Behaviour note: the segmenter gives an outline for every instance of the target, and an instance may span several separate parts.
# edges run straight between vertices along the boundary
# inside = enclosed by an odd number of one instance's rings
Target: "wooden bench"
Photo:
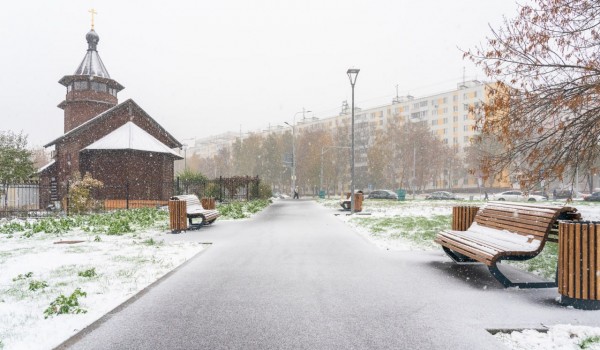
[[[486,265],[494,277],[506,287],[533,288],[540,288],[557,287],[557,282],[526,282],[516,283],[509,280],[497,267],[497,263],[503,260],[528,260],[538,255],[543,248],[550,235],[556,232],[559,220],[580,220],[580,215],[575,208],[529,204],[498,202],[489,202],[478,210],[473,222],[466,231],[446,230],[439,232],[434,241],[441,245],[448,256],[458,263],[478,262]]]
[[[220,214],[217,210],[210,210],[204,209],[200,201],[196,195],[180,195],[172,197],[171,196],[171,200],[186,200],[186,215],[188,219],[189,223],[188,227],[191,229],[197,229],[205,225],[209,225],[216,221]],[[192,219],[201,218],[201,222],[197,223],[193,223]]]

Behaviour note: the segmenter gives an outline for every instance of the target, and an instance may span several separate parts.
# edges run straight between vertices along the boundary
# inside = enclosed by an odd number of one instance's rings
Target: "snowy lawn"
[[[51,349],[70,337],[201,251],[204,246],[191,242],[165,242],[164,238],[169,234],[167,212],[153,209],[141,209],[105,214],[34,220],[12,220],[0,219],[0,326],[0,349]],[[217,208],[225,214],[219,220],[248,217],[267,206],[269,201],[254,201],[244,204],[233,203]]]
[[[467,205],[480,206],[485,203],[481,201],[429,201],[421,199],[402,201],[364,199],[362,212],[350,217],[349,211],[341,211],[338,199],[324,199],[317,201],[326,207],[340,210],[339,218],[346,222],[381,248],[391,250],[441,250],[439,246],[433,242],[436,233],[442,229],[449,229],[451,225],[452,207],[458,205]],[[511,349],[600,349],[600,328],[594,327],[563,325],[550,326],[547,332],[528,330],[505,333],[499,332],[494,335]],[[554,278],[558,256],[557,244],[549,242],[537,257],[526,261],[517,261],[507,262],[512,265],[549,279]],[[578,209],[584,220],[600,221],[600,203],[576,201],[568,205]],[[565,205],[565,201],[547,201],[546,204]]]

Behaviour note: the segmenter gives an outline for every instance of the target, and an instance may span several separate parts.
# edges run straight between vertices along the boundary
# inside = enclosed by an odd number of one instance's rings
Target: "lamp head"
[[[351,68],[347,70],[347,74],[350,80],[351,85],[354,86],[356,82],[357,76],[360,70],[360,69]]]

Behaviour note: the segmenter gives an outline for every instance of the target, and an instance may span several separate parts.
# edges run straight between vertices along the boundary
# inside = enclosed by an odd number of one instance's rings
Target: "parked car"
[[[390,199],[397,200],[398,198],[397,194],[394,192],[390,190],[375,190],[370,192],[370,194],[366,197],[369,199]]]
[[[584,198],[585,201],[600,201],[600,192],[593,192],[592,194]]]
[[[556,199],[564,199],[573,198],[573,194],[572,190],[564,189],[558,189],[553,192],[553,198]]]
[[[547,200],[547,197],[540,195],[531,194],[527,195],[520,191],[510,190],[512,191],[507,191],[492,195],[492,200],[505,201],[542,201]]]
[[[459,200],[463,198],[456,197],[453,193],[445,191],[438,191],[430,194],[426,196],[426,199],[431,200]]]

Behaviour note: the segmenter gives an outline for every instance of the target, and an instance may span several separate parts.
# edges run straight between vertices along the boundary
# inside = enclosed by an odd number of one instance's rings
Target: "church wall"
[[[71,130],[84,123],[105,111],[116,105],[116,98],[115,98],[115,103],[102,102],[79,100],[81,101],[69,101],[64,108],[64,132],[66,133]],[[99,93],[93,93],[97,95]]]
[[[119,150],[103,151],[96,150],[83,152],[80,167],[82,173],[89,172],[94,178],[103,182],[105,186],[101,193],[108,199],[126,199],[127,194],[130,200],[166,200],[172,195],[173,173],[168,170],[173,168],[173,159],[165,154],[130,150]]]
[[[121,110],[115,111],[113,115],[109,116],[105,120],[95,123],[94,126],[65,139],[56,144],[59,191],[61,199],[66,193],[66,184],[74,172],[81,170],[80,161],[80,151],[89,145],[102,138],[131,120],[158,140],[165,144],[169,143],[168,137],[156,126],[148,121],[147,118],[139,114],[130,115],[127,107]],[[174,172],[173,159],[167,155],[167,160],[159,166],[152,168],[145,168],[145,171],[151,173],[156,178],[168,179],[162,182],[171,181],[174,177]],[[116,174],[114,178],[123,178],[123,174],[116,176],[122,168],[118,163],[111,167],[105,167],[106,171],[110,171]],[[122,164],[131,163],[133,159],[121,159]],[[81,176],[85,173],[81,171]]]

